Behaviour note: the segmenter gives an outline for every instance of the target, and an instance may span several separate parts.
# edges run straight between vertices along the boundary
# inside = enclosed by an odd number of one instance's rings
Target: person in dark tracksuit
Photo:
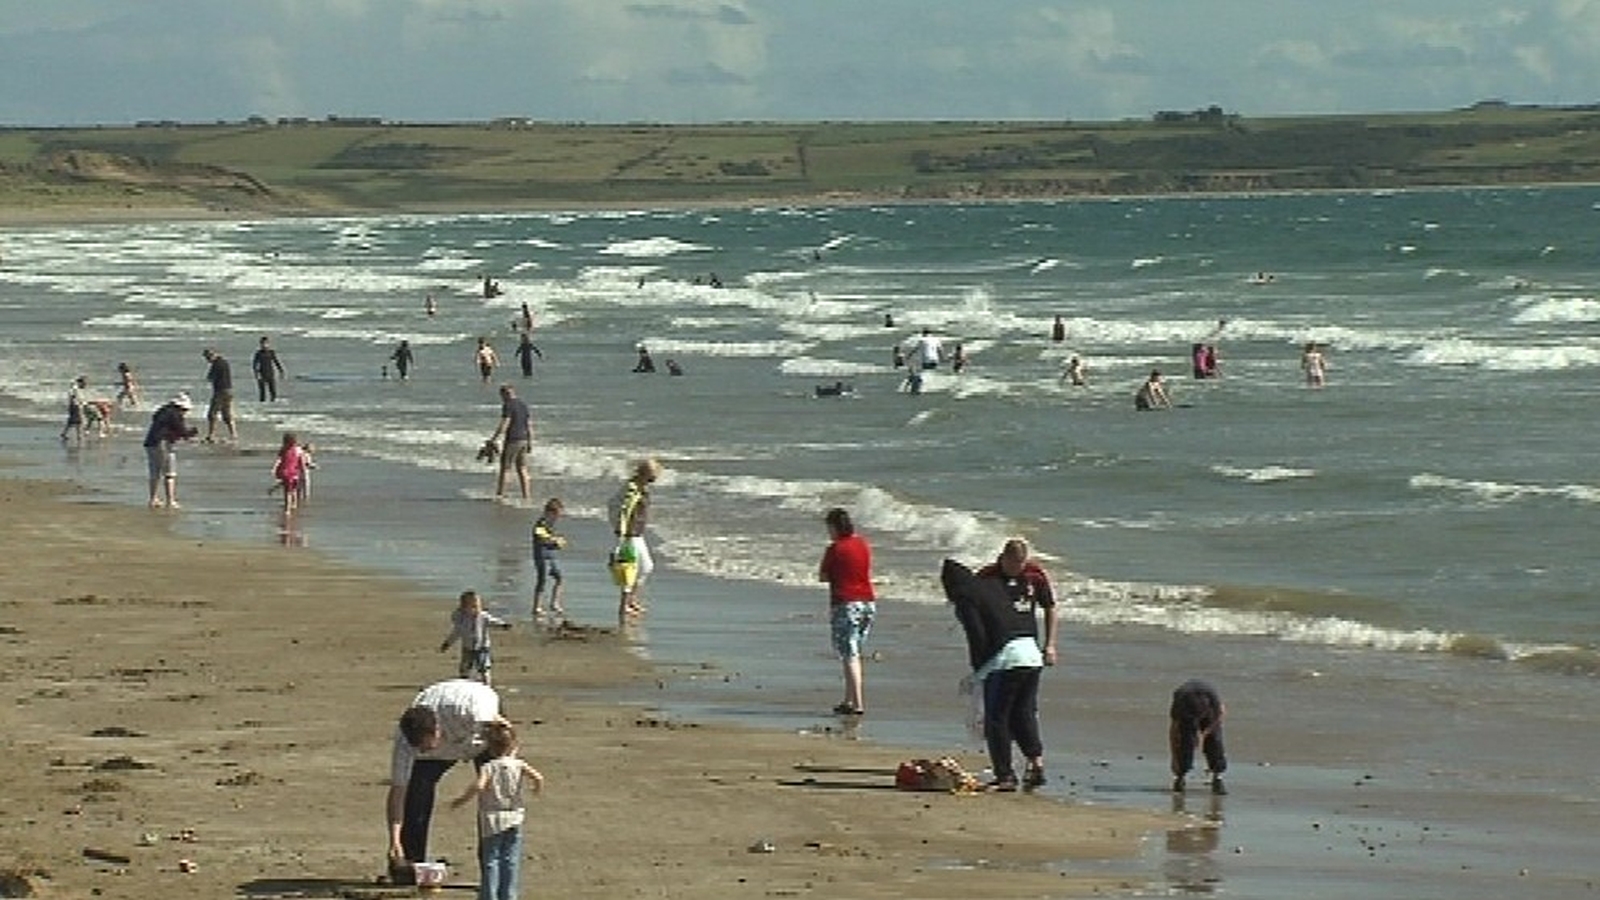
[[[1226,794],[1226,789],[1221,777],[1227,768],[1222,729],[1225,707],[1217,691],[1207,682],[1189,679],[1174,691],[1170,708],[1169,740],[1171,755],[1171,770],[1174,776],[1173,792],[1185,791],[1185,779],[1192,766],[1197,746],[1203,751],[1211,778],[1211,789],[1214,794]]]

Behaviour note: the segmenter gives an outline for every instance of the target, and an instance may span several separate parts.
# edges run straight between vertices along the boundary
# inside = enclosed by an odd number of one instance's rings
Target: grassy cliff
[[[279,212],[514,207],[543,204],[940,199],[1033,198],[1118,194],[1378,188],[1600,181],[1600,107],[1517,107],[1488,104],[1466,110],[1423,114],[1246,119],[1212,110],[1158,115],[1149,121],[1105,123],[1045,122],[741,123],[709,125],[595,125],[519,122],[438,125],[344,120],[46,129],[0,129],[0,208],[184,207]]]

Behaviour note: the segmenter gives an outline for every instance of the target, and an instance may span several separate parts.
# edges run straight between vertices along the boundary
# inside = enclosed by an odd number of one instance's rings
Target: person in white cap
[[[143,444],[147,455],[149,479],[149,506],[154,509],[163,507],[179,508],[176,491],[175,445],[178,441],[190,439],[198,434],[198,429],[187,424],[184,417],[192,408],[192,402],[186,393],[179,393],[155,411]],[[164,498],[157,494],[164,484]]]

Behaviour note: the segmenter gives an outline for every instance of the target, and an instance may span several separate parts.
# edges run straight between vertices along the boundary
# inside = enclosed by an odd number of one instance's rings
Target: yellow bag
[[[619,587],[625,590],[631,588],[637,579],[638,571],[638,562],[630,544],[625,541],[612,551],[608,564],[614,583]]]

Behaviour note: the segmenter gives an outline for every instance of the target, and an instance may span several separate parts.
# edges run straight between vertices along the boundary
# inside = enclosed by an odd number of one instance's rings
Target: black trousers
[[[438,783],[446,772],[456,764],[456,759],[416,759],[413,764],[411,775],[406,786],[400,837],[405,859],[412,862],[427,861],[427,844]],[[480,768],[490,758],[486,751],[473,760],[474,769]]]
[[[984,733],[995,780],[1012,780],[1016,778],[1011,746],[1014,741],[1026,758],[1033,759],[1042,756],[1043,748],[1038,726],[1037,698],[1042,670],[1036,667],[1011,669],[994,672],[987,676],[984,683]]]
[[[1199,742],[1209,770],[1214,775],[1219,775],[1226,771],[1227,765],[1221,724],[1217,724],[1209,730],[1202,744],[1198,739],[1200,730],[1205,724],[1197,719],[1185,717],[1173,717],[1169,731],[1172,773],[1181,778],[1192,769],[1196,747]]]

